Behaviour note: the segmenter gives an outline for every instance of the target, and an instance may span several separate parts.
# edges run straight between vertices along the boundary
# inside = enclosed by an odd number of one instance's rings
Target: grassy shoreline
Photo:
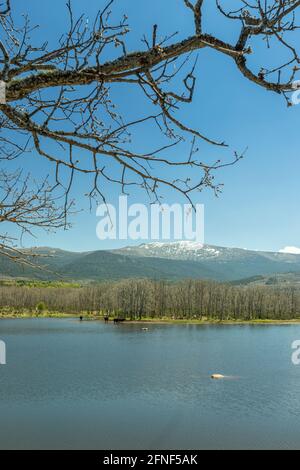
[[[300,324],[300,318],[292,319],[255,319],[251,320],[237,319],[231,319],[221,320],[212,318],[196,319],[175,319],[164,317],[166,318],[143,318],[139,320],[134,320],[126,319],[125,325],[128,324],[153,324],[188,325],[279,325]],[[76,313],[46,312],[41,314],[29,311],[17,312],[0,312],[0,319],[45,319],[62,319],[73,318],[77,319],[81,316],[83,317],[83,321],[104,321],[103,316],[83,313],[80,314]],[[114,319],[110,318],[110,324]]]

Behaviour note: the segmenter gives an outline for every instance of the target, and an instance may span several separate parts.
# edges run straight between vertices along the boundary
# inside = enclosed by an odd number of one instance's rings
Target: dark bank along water
[[[271,448],[300,448],[300,366],[294,366],[291,361],[291,343],[300,337],[300,326],[196,326],[150,325],[147,332],[142,331],[142,325],[106,325],[99,322],[80,322],[76,320],[63,320],[34,319],[30,320],[0,320],[0,339],[7,343],[7,365],[0,367],[0,449],[29,449],[126,449]],[[227,380],[214,381],[209,378],[213,372],[230,376]]]

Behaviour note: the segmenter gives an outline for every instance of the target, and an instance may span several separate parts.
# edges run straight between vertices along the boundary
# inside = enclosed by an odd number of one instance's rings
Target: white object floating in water
[[[142,331],[148,331],[148,328],[142,328]]]
[[[220,379],[224,379],[226,377],[220,374],[214,374],[210,377],[213,379],[220,380]]]

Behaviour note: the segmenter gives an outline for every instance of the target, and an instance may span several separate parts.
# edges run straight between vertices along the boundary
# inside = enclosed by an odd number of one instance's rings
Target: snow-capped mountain
[[[179,241],[168,243],[157,242],[131,247],[127,247],[117,251],[127,255],[140,256],[154,257],[172,259],[197,260],[211,259],[221,255],[223,249],[206,245],[203,245],[199,243],[190,241]]]
[[[146,244],[142,244],[138,246],[129,246],[119,250],[114,250],[114,252],[122,253],[124,255],[148,257],[153,257],[182,260],[205,261],[210,261],[225,262],[253,258],[262,257],[269,260],[290,262],[292,263],[300,261],[300,255],[298,255],[287,253],[265,252],[235,248],[221,247],[209,245],[203,245],[199,243],[191,241],[178,241],[174,242],[168,243],[157,242]]]
[[[191,266],[197,265],[201,268],[212,272],[212,278],[224,280],[233,280],[245,278],[258,275],[266,275],[276,273],[300,272],[300,255],[296,254],[250,250],[238,248],[233,248],[204,245],[190,241],[179,241],[170,243],[161,243],[161,242],[145,244],[133,247],[127,247],[113,252],[129,257],[133,257],[136,259],[146,259],[150,258],[154,259],[191,262]],[[182,276],[187,276],[183,272]]]
[[[50,248],[38,248],[31,251],[44,255],[39,259],[39,264],[46,265],[47,270],[43,271],[15,263],[5,256],[0,256],[0,278],[11,277],[15,278],[46,279],[57,279],[58,275],[70,280],[94,281],[131,278],[144,278],[178,280],[186,278],[201,279],[211,279],[221,281],[234,281],[255,276],[266,276],[287,273],[300,273],[300,254],[265,252],[254,251],[237,248],[230,248],[205,245],[188,241],[169,243],[151,243],[114,250],[77,253]]]

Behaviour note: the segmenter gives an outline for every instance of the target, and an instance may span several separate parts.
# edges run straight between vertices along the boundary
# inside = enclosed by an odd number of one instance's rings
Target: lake
[[[283,449],[300,448],[300,366],[294,366],[291,361],[291,343],[300,338],[300,325],[264,326],[251,326],[149,325],[149,330],[144,332],[141,325],[127,324],[116,326],[99,322],[80,322],[76,319],[0,320],[0,339],[7,343],[7,365],[0,366],[0,449],[201,449],[278,448]],[[214,381],[209,377],[213,372],[229,376],[226,380]]]

